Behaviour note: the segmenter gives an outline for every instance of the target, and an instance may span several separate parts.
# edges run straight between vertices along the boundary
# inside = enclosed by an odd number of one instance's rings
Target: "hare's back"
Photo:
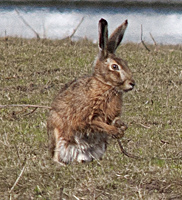
[[[66,117],[68,115],[76,115],[89,108],[90,92],[91,77],[85,77],[87,78],[82,78],[74,81],[59,92],[59,93],[54,100],[52,104],[52,110],[53,110],[60,113],[59,114]]]

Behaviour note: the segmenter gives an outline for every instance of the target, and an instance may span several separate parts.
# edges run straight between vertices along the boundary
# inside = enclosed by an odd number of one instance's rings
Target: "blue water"
[[[15,36],[27,38],[32,38],[36,37],[34,32],[24,23],[15,10],[17,9],[26,22],[39,34],[41,38],[61,39],[70,35],[83,17],[85,19],[75,34],[73,39],[85,38],[85,37],[96,42],[97,40],[97,26],[99,18],[104,18],[108,20],[110,33],[127,18],[129,23],[124,39],[124,42],[135,42],[139,43],[141,40],[141,24],[143,28],[143,40],[149,43],[153,43],[150,34],[154,37],[157,43],[168,44],[178,44],[182,43],[182,9],[176,6],[172,7],[143,7],[139,6],[123,7],[106,6],[102,7],[89,7],[85,6],[81,7],[75,6],[65,6],[53,5],[49,6],[27,5],[0,5],[0,37],[9,36]]]

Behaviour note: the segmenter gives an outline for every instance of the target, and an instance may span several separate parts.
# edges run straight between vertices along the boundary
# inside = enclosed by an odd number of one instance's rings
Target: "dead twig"
[[[64,38],[61,40],[71,39],[75,34],[78,29],[82,23],[84,19],[84,17],[82,17],[82,18],[78,24],[74,30],[73,28],[73,31],[71,35]]]
[[[145,48],[146,50],[150,52],[150,49],[148,48],[143,40],[143,28],[141,24],[141,42]]]
[[[35,107],[32,111],[28,113],[23,115],[24,116],[30,115],[31,114],[35,112],[38,108],[39,107]]]
[[[69,37],[70,38],[72,38],[82,23],[84,19],[84,17],[82,17],[81,21],[79,23],[75,29],[74,29],[72,33]]]
[[[60,189],[60,196],[59,200],[62,200],[63,198],[63,192],[64,188],[62,186]]]
[[[25,169],[26,163],[26,158],[23,163],[23,167],[18,177],[11,188],[9,192],[10,194],[12,192],[19,181],[22,176]]]
[[[9,105],[0,105],[0,109],[11,107],[19,107],[24,108],[25,111],[27,108],[35,108],[30,112],[29,113],[22,115],[25,116],[29,115],[33,113],[39,108],[51,109],[51,107],[47,106],[36,105],[24,104],[13,104]],[[13,111],[12,116],[12,117],[16,119],[16,114],[23,112],[21,111],[22,112],[17,112],[17,113]]]
[[[155,46],[155,50],[158,50],[158,46],[157,43],[151,33],[150,32],[150,36],[153,41]]]
[[[155,159],[168,160],[177,160],[181,159],[181,155],[180,157],[174,157],[176,156],[172,157],[166,157],[168,158],[162,157],[153,157],[151,158],[147,157],[142,157],[144,158],[136,156],[127,152],[123,147],[120,140],[118,138],[117,141],[119,145],[121,152],[128,157],[131,158],[139,160]],[[170,143],[161,140],[161,141],[164,145],[165,142],[165,144],[169,144]],[[178,155],[182,152],[180,152],[176,155]]]
[[[154,38],[150,32],[150,35],[153,41],[155,46],[157,47],[157,44]]]
[[[128,157],[136,159],[140,159],[140,158],[127,152],[123,147],[120,140],[118,138],[117,141],[119,145],[121,152]]]
[[[26,104],[12,104],[8,105],[0,105],[0,109],[6,108],[9,107],[26,107],[39,108],[51,109],[51,107],[47,106],[36,105]]]
[[[140,123],[136,123],[139,125],[147,129],[150,129],[151,127],[145,125]]]
[[[15,9],[16,12],[20,18],[27,27],[33,31],[37,38],[38,39],[40,39],[40,37],[38,33],[32,28],[26,20],[22,17],[17,9]]]
[[[4,142],[0,140],[0,143],[3,144],[3,145],[8,147],[8,145],[4,143]]]

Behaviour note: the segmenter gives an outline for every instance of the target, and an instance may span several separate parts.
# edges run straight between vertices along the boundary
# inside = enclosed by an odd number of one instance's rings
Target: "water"
[[[143,38],[146,42],[153,43],[150,34],[151,33],[157,43],[168,44],[178,44],[182,43],[182,9],[176,9],[172,7],[159,8],[155,7],[138,7],[134,6],[128,7],[113,7],[109,6],[99,7],[76,7],[78,6],[71,7],[54,5],[50,6],[33,6],[24,4],[26,5],[0,5],[0,37],[9,36],[16,36],[26,38],[32,38],[36,37],[34,32],[24,23],[20,17],[21,15],[35,31],[39,34],[41,38],[60,39],[64,38],[70,35],[84,16],[84,20],[74,36],[74,39],[84,38],[85,37],[94,41],[96,43],[98,32],[97,28],[99,19],[103,18],[107,19],[109,26],[109,31],[111,32],[127,18],[129,23],[124,39],[124,42],[135,42],[139,43],[141,40],[141,24],[143,28]],[[15,9],[19,10],[20,16],[18,15]]]

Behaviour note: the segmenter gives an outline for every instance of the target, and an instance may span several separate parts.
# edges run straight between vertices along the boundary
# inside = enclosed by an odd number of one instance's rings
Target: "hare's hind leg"
[[[77,162],[89,162],[93,161],[93,157],[91,153],[91,147],[88,141],[83,138],[85,137],[79,136],[75,136],[75,140],[78,151],[78,153],[76,159]]]
[[[83,161],[89,162],[93,160],[93,159],[98,160],[100,160],[105,152],[107,147],[107,135],[103,133],[101,134],[95,134],[93,133],[87,136],[79,137],[75,137],[75,139],[79,147],[80,151],[79,155],[78,156],[77,161],[81,162],[80,161],[80,157],[82,162]]]
[[[67,140],[63,137],[56,138],[56,140],[56,146],[54,152],[54,156],[53,158],[55,162],[61,163],[68,164],[74,161],[81,162],[90,162],[93,160],[92,156],[88,150],[90,148],[87,143],[81,143],[80,145],[80,138],[75,137],[73,141],[71,142]],[[54,133],[56,137],[57,133],[57,131],[59,130],[55,129]]]
[[[60,162],[59,155],[59,142],[58,144],[59,138],[59,132],[57,128],[55,128],[54,131],[55,144],[56,144],[54,151],[53,160],[56,162]]]
[[[105,152],[107,147],[107,143],[106,142],[102,142],[99,144],[95,145],[92,149],[91,153],[93,158],[97,160],[101,160],[103,155],[104,155]]]
[[[49,120],[47,123],[47,127],[48,141],[48,145],[49,151],[52,157],[54,157],[55,152],[54,152],[56,144],[56,138],[54,132],[55,134],[55,129],[53,128],[51,123],[50,122]]]
[[[89,138],[88,136],[87,140],[85,137],[79,136],[75,136],[72,142],[71,142],[67,140],[63,137],[57,137],[59,134],[58,129],[54,129],[54,134],[56,142],[56,146],[54,152],[54,156],[53,158],[55,162],[61,163],[68,164],[74,161],[81,162],[90,162],[94,159],[98,160],[101,159],[106,150],[107,144],[106,138]]]
[[[99,133],[95,133],[91,139],[92,142],[91,147],[92,145],[91,151],[92,157],[97,160],[103,159],[102,158],[102,157],[104,154],[107,148],[108,141],[107,143],[108,138],[107,134],[102,133],[102,134]]]

